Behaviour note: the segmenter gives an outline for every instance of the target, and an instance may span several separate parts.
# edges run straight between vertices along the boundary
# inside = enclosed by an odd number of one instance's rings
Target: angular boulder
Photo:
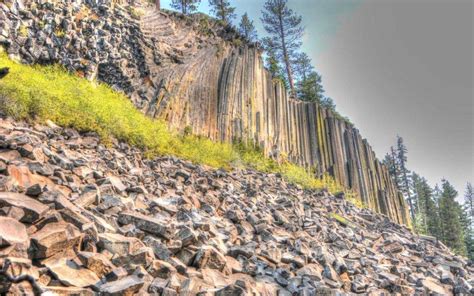
[[[428,277],[419,281],[417,284],[418,286],[423,287],[424,291],[425,294],[426,292],[426,295],[445,295],[452,294],[440,284],[436,282],[433,278]]]
[[[46,213],[49,209],[48,207],[38,201],[23,194],[10,192],[0,192],[0,208],[8,206],[15,207],[19,208],[23,210],[24,214],[19,221],[26,223],[33,223]]]
[[[103,233],[99,235],[99,247],[119,256],[125,256],[134,253],[141,248],[145,246],[141,241],[136,238],[123,236],[123,235],[112,233]]]
[[[203,246],[197,252],[194,260],[193,265],[198,268],[205,268],[216,269],[222,271],[226,265],[226,257],[218,251],[214,247],[210,246]]]
[[[82,233],[73,225],[62,221],[48,224],[31,236],[31,240],[32,244],[30,248],[33,258],[38,259],[47,258],[61,252],[64,252],[71,249],[76,249],[82,238]]]
[[[29,246],[29,238],[27,233],[26,228],[23,224],[12,218],[6,217],[0,217],[0,248],[14,245],[19,244]]]
[[[141,289],[144,284],[144,280],[135,275],[131,275],[112,282],[108,282],[100,287],[100,291],[101,295],[108,296],[130,295],[134,295],[136,293]]]
[[[6,217],[0,217],[0,257],[5,257],[3,256],[26,258],[29,245],[29,237],[26,228],[23,224],[12,218]]]
[[[99,281],[99,277],[92,271],[86,268],[79,266],[75,261],[64,258],[58,258],[60,259],[48,260],[45,263],[45,265],[54,276],[56,278],[63,284],[67,286],[72,286],[76,287],[83,288],[95,285]]]
[[[167,232],[168,226],[161,221],[157,219],[140,214],[135,212],[128,211],[126,212],[120,213],[118,219],[119,223],[124,224],[128,224],[132,223],[138,228],[146,232],[153,234],[158,235],[165,238],[168,238]]]
[[[116,268],[109,259],[105,255],[100,253],[85,252],[81,252],[77,255],[79,259],[84,266],[95,273],[99,278],[101,278]]]

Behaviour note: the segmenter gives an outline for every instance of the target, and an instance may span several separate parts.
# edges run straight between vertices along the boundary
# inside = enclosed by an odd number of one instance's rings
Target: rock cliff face
[[[318,176],[328,173],[345,186],[354,190],[369,207],[388,216],[393,220],[402,223],[408,223],[406,207],[403,199],[397,191],[385,168],[376,157],[372,149],[355,128],[314,103],[305,103],[289,99],[281,83],[275,82],[263,66],[259,49],[255,46],[238,44],[232,29],[220,26],[206,16],[198,15],[188,18],[171,13],[166,14],[149,8],[103,4],[99,1],[75,0],[53,4],[36,1],[22,2],[15,0],[9,5],[0,3],[0,42],[6,46],[9,54],[29,63],[39,62],[44,63],[59,62],[73,71],[91,79],[95,77],[127,93],[138,108],[150,115],[167,120],[172,127],[182,130],[186,128],[216,140],[229,141],[239,140],[258,145],[268,155],[277,155],[314,170]]]

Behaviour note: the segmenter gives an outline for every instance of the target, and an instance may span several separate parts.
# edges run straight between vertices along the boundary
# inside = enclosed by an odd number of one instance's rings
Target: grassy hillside
[[[0,67],[10,67],[10,74],[0,80],[0,110],[8,115],[18,119],[43,121],[50,120],[63,127],[72,127],[80,131],[90,131],[97,132],[105,143],[110,143],[113,137],[139,147],[144,150],[147,156],[152,157],[160,155],[173,155],[198,163],[218,168],[222,167],[227,169],[238,166],[252,167],[261,171],[268,172],[281,173],[288,181],[296,183],[308,188],[326,188],[332,192],[344,190],[331,178],[316,179],[303,168],[289,163],[278,164],[274,161],[265,157],[258,151],[241,146],[233,146],[229,144],[213,142],[205,138],[193,136],[184,136],[169,130],[164,122],[149,118],[137,110],[126,96],[113,90],[105,84],[90,83],[86,80],[70,74],[58,66],[28,66],[19,64],[9,59],[6,54],[0,52]]]

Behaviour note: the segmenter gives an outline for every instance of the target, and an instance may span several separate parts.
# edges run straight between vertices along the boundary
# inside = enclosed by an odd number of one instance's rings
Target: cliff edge
[[[69,70],[89,79],[98,79],[126,93],[138,108],[151,116],[163,118],[174,128],[188,131],[220,141],[240,141],[259,146],[266,154],[282,158],[314,170],[317,176],[329,174],[345,187],[352,189],[367,206],[399,223],[407,224],[409,220],[405,203],[391,179],[385,166],[377,159],[373,150],[357,129],[317,104],[298,101],[289,98],[282,84],[274,80],[263,66],[260,50],[254,45],[241,44],[232,28],[221,26],[207,16],[200,14],[188,17],[168,12],[160,12],[139,3],[132,6],[108,1],[77,0],[56,2],[8,0],[0,4],[0,41],[11,57],[27,63],[60,63]]]

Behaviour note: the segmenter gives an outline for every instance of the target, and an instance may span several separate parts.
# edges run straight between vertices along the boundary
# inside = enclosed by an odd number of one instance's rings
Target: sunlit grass
[[[172,155],[212,167],[229,169],[238,166],[243,166],[270,173],[279,173],[287,180],[307,188],[325,188],[334,193],[345,190],[333,178],[326,176],[320,179],[314,178],[312,173],[301,167],[287,162],[279,163],[266,157],[259,151],[248,146],[214,142],[206,138],[189,135],[184,136],[168,129],[165,122],[147,117],[135,108],[129,99],[123,94],[113,90],[105,84],[93,83],[69,73],[59,66],[28,66],[17,63],[9,59],[6,54],[0,52],[0,67],[10,67],[10,74],[0,80],[0,110],[17,119],[43,121],[50,120],[63,127],[72,127],[82,132],[91,131],[97,133],[105,144],[110,144],[113,137],[142,149],[148,157],[163,155]]]

